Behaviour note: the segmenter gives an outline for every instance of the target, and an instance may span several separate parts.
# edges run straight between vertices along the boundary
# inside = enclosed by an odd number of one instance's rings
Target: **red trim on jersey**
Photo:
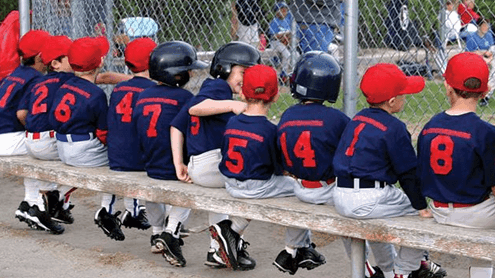
[[[41,86],[51,83],[56,83],[60,81],[60,79],[58,78],[51,78],[49,79],[48,79],[42,82],[38,83],[34,86],[34,90],[35,89]]]
[[[85,91],[81,89],[71,85],[65,84],[61,86],[61,88],[65,88],[70,90],[78,94],[83,96],[88,99],[89,99],[91,95]]]
[[[4,79],[12,81],[19,83],[23,85],[25,82],[25,80],[21,78],[13,76],[8,76]]]
[[[130,91],[139,93],[141,92],[145,89],[136,87],[129,86],[122,86],[117,88],[115,88],[114,91],[115,92],[121,91],[132,92]]]
[[[225,135],[236,135],[245,137],[256,140],[256,141],[263,142],[264,140],[265,139],[261,136],[257,134],[250,132],[234,129],[227,129],[224,134]]]
[[[280,130],[286,127],[295,126],[315,126],[320,127],[324,125],[323,121],[319,120],[295,120],[291,121],[288,121],[283,124],[279,129]]]
[[[138,101],[136,105],[138,105],[146,103],[157,103],[155,102],[161,103],[168,104],[176,106],[178,105],[178,101],[176,100],[165,98],[143,98]]]
[[[386,126],[379,122],[371,118],[364,116],[355,116],[353,119],[353,121],[359,121],[364,122],[370,124],[383,131],[386,131],[388,128]]]
[[[424,130],[423,130],[422,134],[423,136],[429,134],[440,134],[444,135],[453,136],[465,139],[471,139],[471,135],[470,133],[453,130],[449,129],[439,128],[429,128]]]
[[[106,130],[101,130],[97,129],[96,131],[96,135],[99,140],[105,145],[107,144],[107,135],[108,131]]]

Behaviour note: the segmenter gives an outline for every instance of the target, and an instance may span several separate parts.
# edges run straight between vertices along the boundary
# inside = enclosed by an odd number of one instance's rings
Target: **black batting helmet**
[[[261,60],[261,56],[258,50],[252,46],[246,43],[237,41],[225,44],[216,51],[211,64],[210,73],[214,78],[220,78],[226,80],[229,76],[234,65],[239,65],[248,67],[253,65],[260,64]]]
[[[323,51],[311,51],[302,55],[296,65],[293,73],[291,77],[291,82],[290,86],[293,97],[303,100],[326,100],[333,103],[337,100],[340,88],[341,78],[341,69],[339,64],[333,56]]]
[[[188,43],[181,41],[172,41],[170,42],[166,42],[159,45],[154,49],[150,56],[149,63],[149,70],[150,78],[164,83],[171,86],[183,87],[189,80],[189,75],[188,71],[194,69],[204,69],[209,65],[201,61],[197,60],[196,50]]]

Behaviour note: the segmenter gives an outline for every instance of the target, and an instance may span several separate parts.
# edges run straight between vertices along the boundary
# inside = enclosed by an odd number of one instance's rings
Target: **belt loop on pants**
[[[367,188],[383,188],[388,185],[387,184],[387,183],[383,181],[373,180],[369,180],[358,178],[350,177],[352,178],[342,177],[337,177],[337,186],[343,188],[349,188],[357,190]]]
[[[56,133],[56,136],[57,140],[64,142],[75,142],[86,141],[90,140],[94,138],[93,133],[89,132],[91,133],[83,134],[64,134]]]

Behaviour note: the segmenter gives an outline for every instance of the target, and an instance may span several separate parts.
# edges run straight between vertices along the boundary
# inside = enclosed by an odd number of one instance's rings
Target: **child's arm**
[[[191,107],[188,112],[192,116],[196,116],[200,117],[203,116],[207,116],[226,113],[232,112],[238,115],[244,111],[246,107],[246,103],[240,101],[232,100],[220,100],[206,99]]]
[[[191,179],[188,175],[188,170],[187,166],[183,162],[183,154],[184,136],[182,132],[178,129],[172,126],[171,125],[170,131],[171,141],[171,145],[173,160],[174,165],[178,179],[184,182],[188,183],[192,183]]]
[[[132,77],[134,76],[125,74],[113,72],[104,72],[106,73],[101,73],[97,75],[95,83],[98,84],[117,84],[123,81],[126,81],[133,78]]]
[[[24,109],[20,110],[19,109],[16,113],[16,115],[18,119],[22,124],[22,125],[26,125],[26,119],[28,114],[28,110]]]

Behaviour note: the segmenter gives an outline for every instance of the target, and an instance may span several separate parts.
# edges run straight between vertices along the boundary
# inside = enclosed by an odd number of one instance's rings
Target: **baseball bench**
[[[386,219],[360,220],[346,218],[338,215],[333,206],[308,204],[298,201],[295,197],[274,199],[254,200],[233,198],[223,189],[206,188],[192,184],[187,184],[176,181],[164,181],[148,178],[144,172],[121,172],[111,171],[108,167],[90,168],[78,168],[65,165],[58,161],[41,161],[26,156],[0,157],[0,172],[12,175],[43,180],[90,190],[115,194],[148,201],[159,202],[200,210],[224,213],[285,226],[292,226],[352,238],[353,251],[351,255],[352,277],[364,278],[364,240],[387,242],[398,245],[487,260],[495,261],[495,231],[469,229],[436,224],[433,219],[423,219],[411,216]]]

